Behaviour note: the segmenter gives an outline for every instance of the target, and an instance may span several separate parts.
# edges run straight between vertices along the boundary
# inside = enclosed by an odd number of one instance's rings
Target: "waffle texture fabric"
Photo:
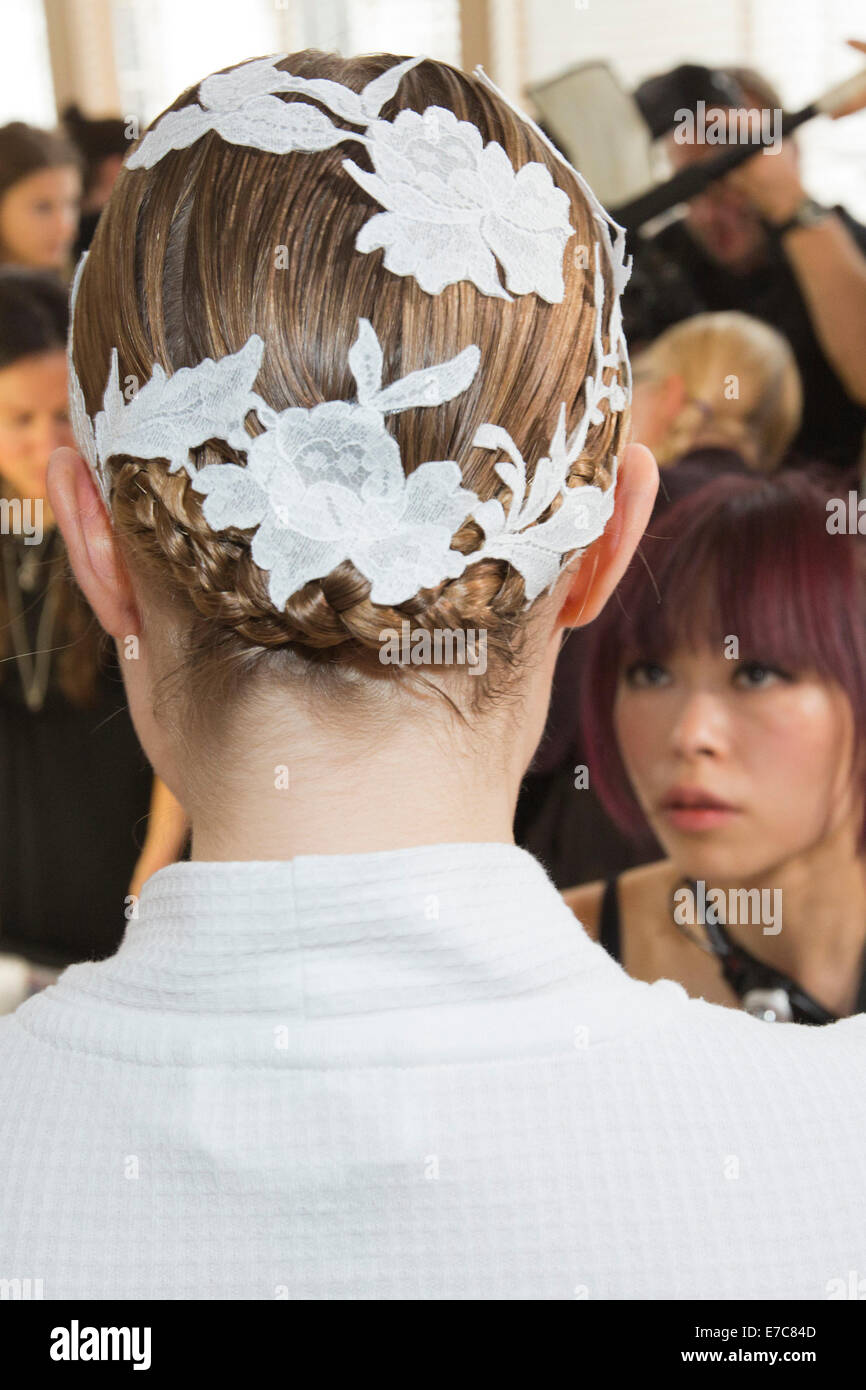
[[[41,1279],[45,1299],[547,1299],[824,1298],[854,1270],[866,1273],[866,1015],[821,1028],[769,1023],[688,997],[678,984],[634,982],[580,927],[537,860],[512,844],[466,843],[278,862],[178,862],[151,877],[113,958],[74,966],[0,1022],[0,1279]]]

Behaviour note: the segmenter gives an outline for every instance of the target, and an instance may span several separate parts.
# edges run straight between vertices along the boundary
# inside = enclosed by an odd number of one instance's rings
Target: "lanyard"
[[[788,1021],[817,1025],[837,1022],[840,1016],[829,1011],[787,974],[760,961],[742,946],[732,940],[722,924],[705,919],[703,923],[713,951],[720,962],[723,974],[740,999],[747,1011],[770,1021]],[[861,976],[855,1013],[866,1011],[866,969]],[[688,885],[697,898],[697,884],[691,881]]]

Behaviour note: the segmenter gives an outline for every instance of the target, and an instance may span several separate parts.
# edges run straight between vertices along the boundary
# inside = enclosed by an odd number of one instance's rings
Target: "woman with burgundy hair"
[[[635,835],[652,831],[666,857],[607,881],[568,890],[564,896],[587,930],[638,980],[675,979],[693,995],[780,1021],[822,1023],[866,1009],[866,876],[864,872],[866,743],[866,579],[862,538],[839,532],[827,496],[803,473],[768,479],[731,475],[716,479],[659,516],[642,544],[643,563],[632,564],[613,602],[591,630],[583,690],[582,723],[590,750],[589,779],[620,828]]]

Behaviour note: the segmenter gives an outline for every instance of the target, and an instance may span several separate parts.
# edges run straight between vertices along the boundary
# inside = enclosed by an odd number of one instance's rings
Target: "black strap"
[[[618,898],[618,878],[606,882],[601,905],[599,942],[614,960],[621,963],[620,952],[621,948],[619,903]]]
[[[866,951],[864,951],[864,957],[862,965],[861,974],[860,985],[854,1011],[856,1013],[866,1013]]]
[[[741,1000],[752,990],[782,990],[788,996],[793,1022],[820,1025],[837,1021],[838,1016],[828,1010],[804,990],[790,977],[758,960],[741,946],[734,943],[720,924],[705,922],[705,928],[721,965],[724,976]]]
[[[741,945],[733,941],[722,924],[708,918],[704,923],[705,930],[727,980],[741,1000],[750,991],[756,989],[781,989],[787,994],[793,1019],[797,1023],[820,1025],[838,1021],[840,1016],[828,1010],[787,974],[759,960]],[[855,1013],[866,1011],[866,971],[861,978]],[[697,885],[693,882],[689,885],[693,894],[697,897]]]

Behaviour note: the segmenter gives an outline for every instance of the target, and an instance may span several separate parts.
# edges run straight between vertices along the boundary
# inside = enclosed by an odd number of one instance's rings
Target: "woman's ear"
[[[568,628],[586,625],[597,617],[623,576],[649,521],[659,484],[658,468],[652,452],[642,444],[629,444],[619,462],[613,513],[602,534],[586,551],[581,559],[557,618],[556,627]]]
[[[117,640],[140,632],[141,623],[128,573],[121,558],[111,523],[86,463],[73,448],[63,447],[54,451],[50,457],[47,478],[47,491],[55,518],[64,538],[71,567],[81,589],[104,630]]]

